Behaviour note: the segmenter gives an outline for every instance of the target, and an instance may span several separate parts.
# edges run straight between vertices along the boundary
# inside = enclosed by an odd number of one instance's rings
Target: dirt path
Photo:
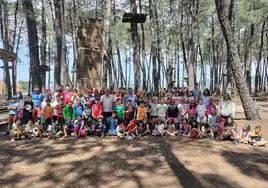
[[[237,188],[244,187],[250,187],[263,188],[268,187],[268,147],[260,148],[254,148],[248,145],[233,145],[231,142],[206,139],[200,140],[178,137],[174,138],[166,137],[149,137],[138,140],[122,140],[115,138],[88,138],[77,140],[71,138],[55,140],[45,140],[27,141],[11,143],[0,138],[0,186],[13,188],[20,187],[52,188],[51,187],[64,188],[84,187],[109,188],[114,188],[169,187],[173,188],[182,187],[233,187]],[[262,124],[264,136],[268,140],[268,113],[261,114],[264,119],[260,122],[249,122],[253,125]],[[237,121],[240,127],[246,121]]]

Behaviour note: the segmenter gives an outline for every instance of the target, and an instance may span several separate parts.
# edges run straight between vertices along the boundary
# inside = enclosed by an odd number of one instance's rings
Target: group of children
[[[120,97],[116,97],[113,108],[114,110],[110,117],[104,118],[103,107],[99,97],[92,97],[88,100],[89,96],[84,97],[80,95],[71,100],[66,104],[65,99],[57,95],[52,103],[49,97],[45,98],[40,107],[40,118],[34,117],[34,111],[35,107],[29,94],[25,99],[24,103],[21,108],[22,112],[21,118],[17,118],[13,124],[10,133],[12,141],[23,137],[28,139],[39,137],[56,138],[72,136],[76,138],[88,136],[116,136],[123,138],[131,139],[149,135],[158,136],[185,136],[193,138],[208,138],[223,140],[231,140],[235,144],[240,143],[251,144],[254,146],[264,146],[267,142],[263,139],[260,126],[256,126],[252,131],[249,125],[244,125],[240,131],[237,131],[237,127],[231,116],[222,116],[220,106],[214,103],[214,99],[210,97],[206,99],[201,97],[194,96],[186,97],[181,97],[175,96],[168,101],[163,98],[158,101],[156,98],[144,99],[135,95],[135,101]],[[16,97],[15,96],[9,106],[10,118],[14,118],[19,111]]]

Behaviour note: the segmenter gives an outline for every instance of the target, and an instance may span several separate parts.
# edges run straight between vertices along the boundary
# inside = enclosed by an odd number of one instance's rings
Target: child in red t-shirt
[[[127,133],[128,138],[132,138],[131,137],[135,138],[138,134],[137,127],[135,119],[132,119],[126,128],[127,132]]]
[[[92,116],[96,119],[98,119],[96,118],[102,114],[102,104],[101,106],[99,98],[96,98],[95,100],[95,104],[92,105]]]

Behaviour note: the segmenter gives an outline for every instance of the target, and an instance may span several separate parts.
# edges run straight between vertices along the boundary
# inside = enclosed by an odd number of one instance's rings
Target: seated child
[[[183,120],[182,120],[180,125],[179,128],[179,133],[183,136],[187,136],[190,130],[190,125],[187,118],[183,118]]]
[[[162,136],[166,133],[165,128],[164,122],[163,122],[161,117],[158,117],[155,125],[155,129],[153,130],[152,135],[157,136],[161,135]]]
[[[91,136],[95,135],[95,133],[97,122],[92,116],[88,116],[86,125],[85,130],[86,128],[86,134]]]
[[[224,124],[224,127],[222,132],[220,136],[220,139],[223,140],[231,140],[229,139],[234,138],[233,141],[234,144],[237,144],[236,135],[236,125],[233,121],[231,117],[229,117]]]
[[[76,138],[79,138],[81,136],[85,136],[84,132],[85,134],[84,125],[85,125],[82,115],[78,115],[76,120],[74,122],[74,134]]]
[[[64,126],[64,137],[68,137],[67,136],[72,134],[74,130],[74,126],[72,122],[72,118],[71,117],[67,117],[67,119]]]
[[[148,121],[147,123],[147,119],[143,119],[142,121],[138,126],[138,132],[140,136],[145,136],[150,134],[150,127]]]
[[[113,115],[107,118],[107,123],[109,127],[108,132],[108,136],[116,136],[116,129],[117,121],[116,114],[115,112],[112,114]]]
[[[132,119],[129,124],[128,124],[126,128],[127,132],[127,136],[129,137],[126,137],[130,139],[132,138],[136,138],[137,134],[138,136],[137,125],[135,119]]]
[[[12,142],[16,141],[14,140],[16,139],[20,139],[23,134],[22,120],[19,118],[17,118],[15,122],[15,123],[12,124],[12,129],[10,133],[11,141]]]
[[[49,139],[56,138],[58,135],[56,131],[56,126],[53,122],[52,124],[52,119],[47,119],[46,118],[45,123],[47,126],[47,130],[46,128],[45,132],[42,133],[40,137],[42,138],[47,137]]]
[[[34,137],[35,136],[34,133],[34,128],[35,128],[32,120],[28,120],[28,123],[26,124],[24,128],[25,134],[26,137],[29,138],[29,139]]]
[[[104,137],[105,135],[106,128],[106,124],[104,120],[104,117],[101,115],[99,115],[97,119],[98,119],[98,121],[96,125],[95,132],[95,136],[97,136],[101,135],[101,137]]]
[[[208,122],[210,129],[211,134],[211,138],[214,138],[214,132],[216,136],[217,134],[218,136],[219,130],[220,129],[216,126],[216,122],[217,116],[216,110],[215,108],[211,108],[211,112],[208,116]]]
[[[168,119],[166,122],[166,133],[171,136],[175,136],[178,134],[178,130],[177,132],[176,127],[173,119]]]
[[[212,131],[209,125],[210,124],[204,124],[204,126],[202,126],[201,131],[201,135],[199,136],[200,138],[209,137],[209,136],[212,137]]]
[[[198,124],[196,120],[195,120],[193,121],[192,121],[190,129],[188,136],[192,138],[199,138],[201,134],[201,132],[198,128]]]
[[[251,142],[250,133],[250,125],[246,124],[245,125],[244,124],[242,128],[241,128],[239,136],[237,136],[237,141],[240,143],[249,144],[250,140]]]
[[[219,115],[217,115],[216,120],[216,124],[215,124],[218,129],[219,133],[217,134],[219,134],[223,131],[224,127],[224,122],[222,121],[222,117]]]
[[[267,141],[264,140],[262,136],[261,130],[261,126],[256,126],[253,132],[251,132],[251,142],[253,146],[253,147],[264,146],[267,144]]]
[[[124,123],[121,119],[120,121],[119,119],[118,124],[116,128],[116,133],[119,138],[123,138],[125,134],[125,128]]]

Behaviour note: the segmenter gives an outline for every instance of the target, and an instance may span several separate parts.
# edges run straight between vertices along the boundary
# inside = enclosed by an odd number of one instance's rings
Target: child
[[[168,108],[166,104],[165,105],[165,101],[163,97],[160,102],[161,103],[157,105],[158,118],[162,118],[160,119],[165,122],[166,121],[167,109]]]
[[[118,121],[118,126],[116,128],[116,134],[119,138],[123,138],[125,134],[125,129],[124,122],[121,120]]]
[[[132,119],[129,124],[128,124],[126,128],[127,132],[127,135],[129,139],[133,138],[137,138],[136,137],[138,134],[137,127],[135,119]]]
[[[93,118],[97,119],[102,113],[102,104],[101,106],[99,98],[96,98],[95,100],[95,104],[92,105],[92,114]]]
[[[40,137],[42,138],[47,137],[49,139],[55,138],[54,137],[56,134],[56,128],[54,123],[52,123],[52,119],[48,118],[50,119],[46,119],[45,122],[47,129],[42,133]]]
[[[82,117],[82,115],[78,115],[76,120],[74,122],[74,134],[76,138],[79,138],[81,135],[81,131],[84,130],[84,125],[85,125],[84,121]]]
[[[65,121],[64,118],[63,111],[65,107],[64,99],[62,98],[61,98],[58,105],[55,106],[55,110],[57,115],[57,117],[56,121],[59,127],[59,129],[64,131],[63,125]]]
[[[82,104],[80,99],[77,99],[76,101],[76,105],[74,105],[74,108],[76,117],[78,117],[78,115],[83,116],[84,114],[84,106]]]
[[[190,125],[187,118],[183,118],[183,119],[180,125],[179,131],[182,136],[187,136],[190,130]]]
[[[30,138],[29,139],[34,137],[35,136],[34,133],[34,125],[32,120],[28,120],[28,122],[25,126],[24,129],[26,137]]]
[[[108,132],[108,136],[116,136],[116,128],[117,122],[116,113],[114,112],[111,114],[113,115],[107,118],[107,123],[109,126]]]
[[[104,117],[101,115],[100,115],[97,117],[98,121],[96,125],[95,134],[96,135],[101,135],[101,137],[104,137],[105,136],[106,128],[106,124],[104,120]]]
[[[124,115],[125,107],[122,103],[122,99],[121,98],[117,98],[117,103],[115,107],[115,109],[116,115],[118,119],[124,119]]]
[[[219,134],[223,131],[224,127],[224,122],[222,121],[222,117],[219,115],[217,115],[216,118],[216,125],[214,126],[218,127],[219,131]]]
[[[64,128],[64,137],[67,137],[68,135],[72,135],[71,134],[74,130],[74,125],[73,125],[71,117],[68,117],[65,123]]]
[[[187,109],[188,111],[187,106],[185,103],[185,99],[183,96],[180,100],[180,103],[178,104],[179,116],[178,115],[179,121],[183,120],[183,118],[187,118]]]
[[[196,120],[195,120],[193,121],[192,121],[190,129],[188,136],[192,138],[199,138],[201,134],[200,130],[198,128],[198,124]]]
[[[163,122],[161,117],[158,117],[155,125],[155,129],[153,130],[152,135],[157,136],[161,135],[162,136],[166,133],[165,128],[165,126]]]
[[[146,109],[145,105],[143,101],[141,101],[139,106],[137,108],[137,114],[136,121],[138,125],[142,122],[143,119],[147,119],[147,107]]]
[[[67,103],[69,104],[65,106],[63,110],[63,116],[66,121],[68,117],[71,117],[72,120],[76,119],[75,118],[75,111],[73,107],[73,102],[71,101]]]
[[[201,132],[201,133],[199,137],[201,138],[206,137],[210,137],[208,136],[212,137],[212,132],[210,127],[209,124],[206,123],[206,125],[205,123],[203,127],[202,125]]]
[[[214,102],[214,99],[213,98],[209,98],[209,102],[206,106],[206,112],[208,117],[210,113],[211,114],[212,109],[215,109],[216,110],[216,114],[217,112],[216,105],[212,102]]]
[[[87,135],[93,136],[94,134],[95,136],[95,133],[97,122],[92,116],[89,116],[87,119],[86,127],[86,131]]]
[[[45,130],[47,128],[47,124],[45,122],[48,120],[48,122],[50,122],[50,120],[47,119],[51,119],[51,122],[52,122],[52,115],[53,115],[53,107],[52,107],[50,102],[52,101],[50,99],[47,99],[47,101],[46,101],[46,106],[43,108],[43,115],[41,120],[41,122],[43,124],[45,123]],[[50,124],[51,124],[51,123]]]
[[[178,131],[176,131],[176,127],[173,119],[168,119],[166,123],[166,129],[167,127],[166,133],[171,136],[176,136],[178,133]]]
[[[20,139],[23,133],[23,131],[22,122],[20,118],[17,118],[14,123],[13,123],[11,132],[10,134],[11,138],[11,142],[14,142],[16,137],[17,140],[18,139]]]
[[[143,119],[142,121],[138,126],[138,132],[140,136],[144,136],[149,135],[150,131],[150,127],[148,123],[147,124],[147,119]]]
[[[201,125],[205,123],[206,123],[206,107],[203,103],[203,100],[201,99],[199,99],[199,104],[197,106],[197,122],[201,124]]]
[[[92,110],[91,106],[92,106],[90,101],[89,100],[86,104],[84,111],[84,114],[83,114],[86,120],[92,115]]]
[[[219,129],[216,125],[216,117],[217,119],[216,109],[212,108],[211,110],[211,114],[208,115],[208,123],[211,130],[210,129],[211,134],[211,138],[214,138],[214,133],[217,134],[219,133]]]
[[[33,114],[34,104],[32,101],[32,99],[30,95],[27,95],[26,97],[26,101],[25,99],[24,104],[22,108],[23,109],[22,116],[22,124],[27,124],[28,120],[32,119],[33,118]]]
[[[170,100],[170,106],[168,107],[167,114],[168,119],[173,120],[173,121],[177,120],[178,114],[179,111],[177,106],[175,104],[175,100],[171,99],[173,100]]]
[[[195,121],[197,116],[197,114],[195,102],[194,100],[190,100],[190,104],[188,110],[188,117],[190,122]]]
[[[11,130],[11,125],[16,122],[17,115],[18,113],[18,109],[20,105],[20,104],[17,100],[17,96],[14,96],[13,95],[12,100],[8,107],[8,112],[9,110],[8,115],[9,113],[8,118],[8,129],[6,135],[9,134],[10,128]]]
[[[130,121],[134,118],[134,113],[133,115],[134,111],[131,103],[131,100],[128,100],[125,105],[124,118],[127,126],[127,123],[128,125]]]
[[[237,141],[240,143],[249,144],[251,140],[250,135],[251,137],[250,129],[250,125],[246,124],[245,125],[244,124],[242,128],[241,128],[239,136],[237,137]]]
[[[234,138],[233,141],[234,144],[237,144],[236,135],[236,125],[233,121],[231,117],[228,117],[224,125],[223,131],[222,132],[220,136],[220,139],[223,140],[231,140],[229,139]]]
[[[251,142],[253,146],[253,147],[264,146],[267,144],[267,141],[264,140],[262,136],[261,130],[261,126],[256,126],[253,132],[251,132]]]

